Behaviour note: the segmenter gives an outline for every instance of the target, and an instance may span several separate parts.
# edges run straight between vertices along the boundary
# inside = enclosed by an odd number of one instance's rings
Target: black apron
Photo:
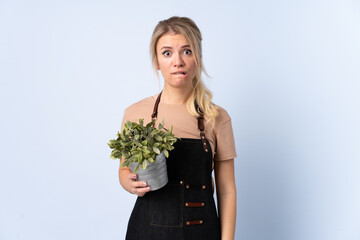
[[[200,131],[200,139],[183,138],[174,144],[175,149],[171,151],[167,160],[167,167],[169,183],[159,190],[147,192],[143,197],[138,197],[129,220],[126,237],[127,240],[220,240],[220,226],[213,196],[211,171],[212,173],[212,151],[204,132],[203,115],[199,108],[198,127]],[[156,119],[158,106],[161,95],[160,93],[155,103],[152,119]]]

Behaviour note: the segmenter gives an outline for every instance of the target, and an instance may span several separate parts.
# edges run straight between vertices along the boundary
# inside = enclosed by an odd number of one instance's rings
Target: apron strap
[[[158,111],[158,107],[160,100],[162,92],[163,91],[161,91],[158,96],[155,102],[155,103],[152,115],[151,116],[152,120],[155,121],[157,117]]]
[[[208,152],[208,146],[206,142],[205,130],[204,123],[204,115],[202,110],[195,101],[195,107],[199,115],[198,119],[197,117],[198,123],[198,128],[200,132],[200,136],[205,152]],[[161,91],[158,96],[155,102],[153,112],[151,116],[152,120],[155,121],[157,117],[158,111],[158,107],[161,97],[162,91]]]
[[[202,110],[198,105],[196,101],[195,103],[195,107],[199,115],[198,120],[198,128],[200,132],[200,137],[202,141],[202,142],[205,152],[208,152],[208,146],[206,142],[205,130],[204,123],[204,115]]]

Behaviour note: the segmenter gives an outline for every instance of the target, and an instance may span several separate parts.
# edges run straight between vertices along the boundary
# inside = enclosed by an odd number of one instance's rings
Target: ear
[[[156,69],[159,70],[160,70],[160,67],[158,62],[156,65]]]

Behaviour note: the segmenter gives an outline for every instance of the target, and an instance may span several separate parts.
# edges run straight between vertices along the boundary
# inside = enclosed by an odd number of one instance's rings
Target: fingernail
[[[131,176],[134,178],[136,178],[136,175]]]
[[[151,190],[151,188],[149,187],[146,189]]]
[[[143,182],[142,185],[145,186],[148,184],[145,182]]]

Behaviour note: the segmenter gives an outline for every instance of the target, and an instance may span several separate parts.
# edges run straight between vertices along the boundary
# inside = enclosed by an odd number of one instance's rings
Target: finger
[[[137,175],[135,174],[128,174],[128,179],[132,180],[136,180],[137,179]]]
[[[131,183],[132,187],[138,188],[142,188],[147,186],[147,183],[143,181],[134,181]]]
[[[135,194],[141,197],[145,195],[145,194],[151,190],[151,188],[149,187],[145,187],[147,188],[135,188]]]

